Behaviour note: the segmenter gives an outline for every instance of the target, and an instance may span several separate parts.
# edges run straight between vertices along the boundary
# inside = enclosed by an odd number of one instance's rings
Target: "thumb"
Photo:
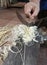
[[[32,17],[36,17],[38,15],[39,11],[39,9],[37,7],[34,11],[34,14],[33,12]]]

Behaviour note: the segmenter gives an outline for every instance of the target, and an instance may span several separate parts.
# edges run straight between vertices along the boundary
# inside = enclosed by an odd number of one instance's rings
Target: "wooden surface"
[[[10,24],[15,24],[13,25],[21,23],[16,14],[16,9],[2,9],[4,10],[0,10],[0,26],[3,26],[9,23]]]

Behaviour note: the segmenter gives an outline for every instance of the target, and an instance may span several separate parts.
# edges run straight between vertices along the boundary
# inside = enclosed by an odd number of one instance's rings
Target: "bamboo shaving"
[[[17,44],[17,40],[19,40],[19,37],[22,38],[23,41],[25,45],[28,45],[28,42],[32,41],[32,40],[36,42],[38,42],[36,39],[35,41],[36,37],[36,33],[38,33],[37,30],[37,26],[35,26],[27,27],[26,25],[20,24],[22,25],[18,25],[11,27],[7,26],[3,27],[0,27],[0,56],[4,59],[8,56],[8,52],[11,51],[12,53],[16,53],[20,52],[21,50],[22,49],[18,50],[18,52],[14,52],[11,48],[12,46],[16,46]],[[9,42],[9,43],[5,43],[8,42]],[[10,43],[10,42],[11,42],[12,43]],[[21,44],[22,44],[22,43],[21,42]]]

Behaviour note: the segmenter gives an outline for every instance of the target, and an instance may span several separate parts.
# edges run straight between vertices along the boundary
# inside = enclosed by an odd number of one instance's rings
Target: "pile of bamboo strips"
[[[1,7],[6,7],[10,5],[8,4],[10,4],[12,0],[0,0],[0,3]]]

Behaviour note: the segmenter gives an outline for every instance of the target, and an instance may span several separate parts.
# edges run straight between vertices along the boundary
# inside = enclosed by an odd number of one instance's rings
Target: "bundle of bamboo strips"
[[[1,7],[6,7],[10,5],[8,4],[12,1],[10,0],[0,0]]]
[[[25,2],[19,2],[16,0],[0,0],[1,2],[0,1],[1,7],[5,7],[6,8],[10,6],[11,7],[23,7],[25,4]]]

